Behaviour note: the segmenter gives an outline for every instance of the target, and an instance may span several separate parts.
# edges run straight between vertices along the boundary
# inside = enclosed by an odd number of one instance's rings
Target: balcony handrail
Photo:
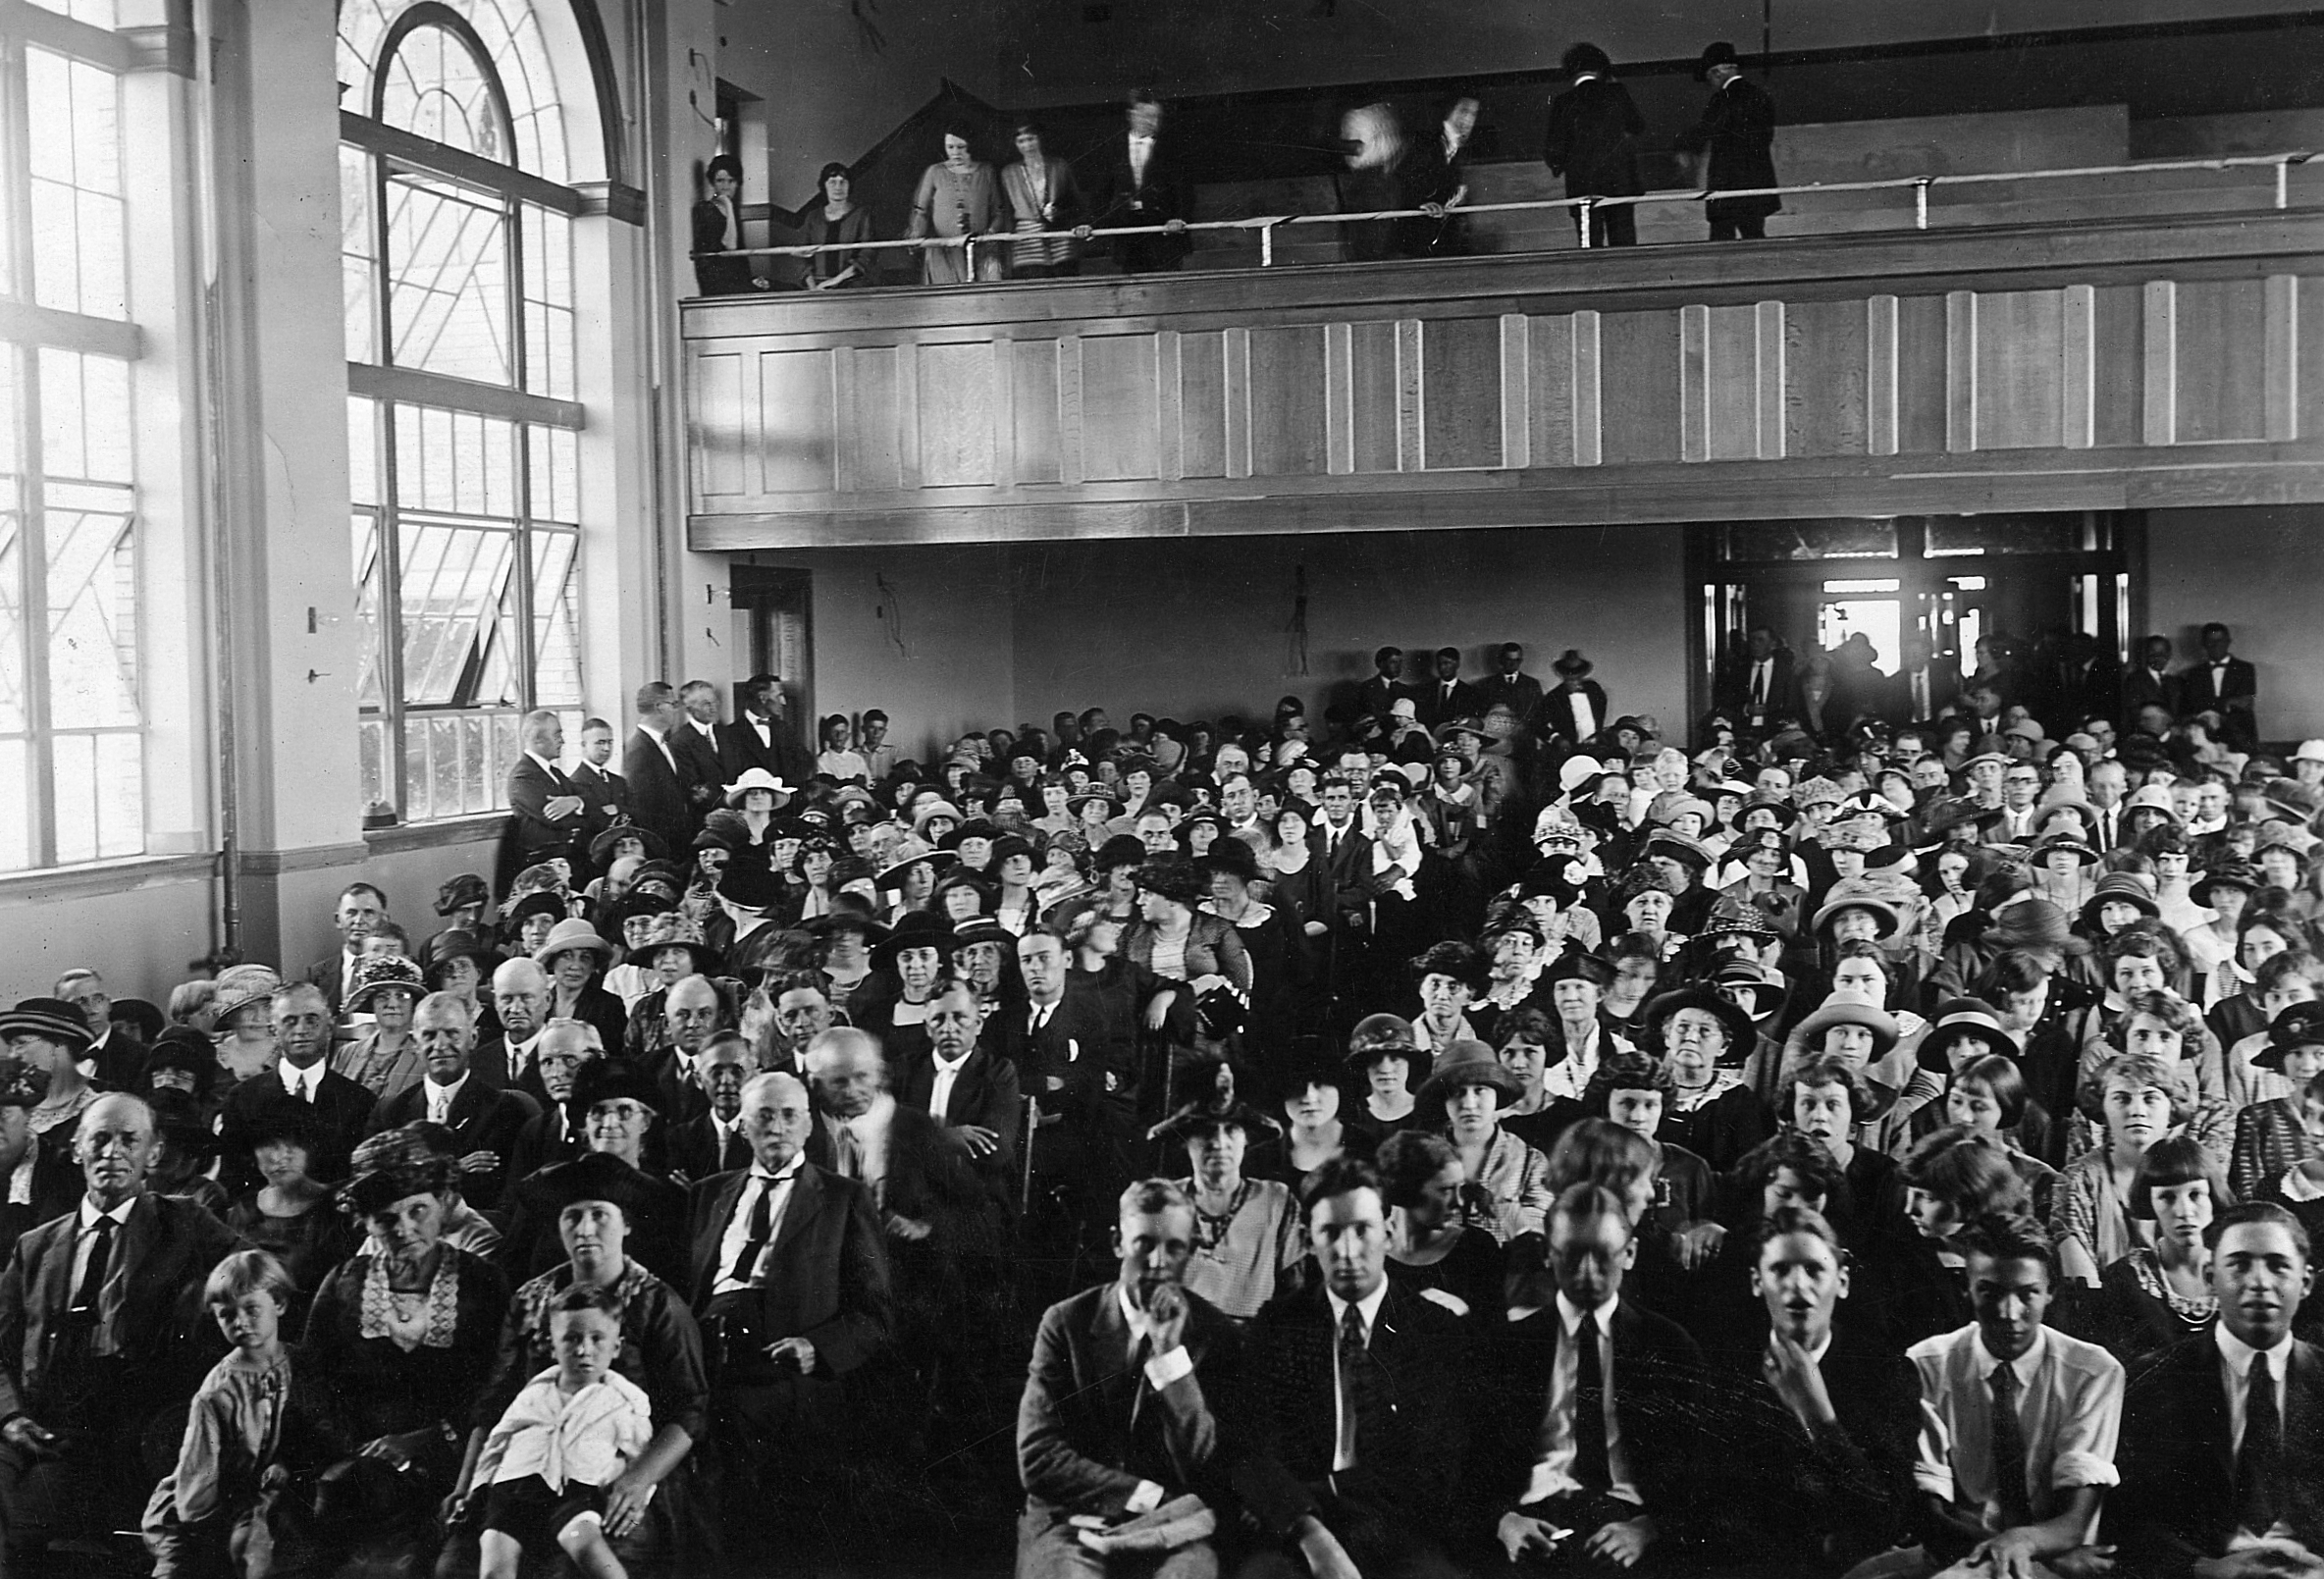
[[[1916,192],[1916,230],[1929,229],[1928,193],[1937,186],[2078,179],[2182,171],[2275,170],[2274,208],[2290,207],[2289,171],[2322,157],[2317,150],[2298,149],[2269,154],[2225,156],[2025,171],[1919,175],[1848,182],[1724,189],[1669,189],[1625,196],[1589,196],[1458,205],[1442,213],[1469,214],[1577,210],[1582,214],[1581,246],[1591,246],[1588,214],[1598,208],[1664,203],[1695,203],[1750,197],[1912,189]],[[699,256],[733,257],[812,257],[826,253],[956,248],[968,253],[980,246],[1135,236],[1259,230],[1264,267],[1273,265],[1273,232],[1285,226],[1335,225],[1440,216],[1427,210],[1414,208],[1328,214],[1294,213],[1131,227],[1097,226],[1062,231],[997,231],[967,236],[737,248]]]

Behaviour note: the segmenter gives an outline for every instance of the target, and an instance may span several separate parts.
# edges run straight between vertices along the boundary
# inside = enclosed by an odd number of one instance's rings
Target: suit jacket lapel
[[[820,1170],[803,1161],[795,1178],[792,1191],[763,1266],[771,1271],[792,1241],[803,1232],[808,1219],[819,1211],[822,1186]]]

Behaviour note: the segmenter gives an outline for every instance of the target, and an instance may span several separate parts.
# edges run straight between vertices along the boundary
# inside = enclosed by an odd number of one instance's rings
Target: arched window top
[[[562,111],[544,34],[531,6],[521,0],[341,0],[339,52],[342,80],[353,89],[350,106],[422,136],[513,166],[561,184],[569,180]]]

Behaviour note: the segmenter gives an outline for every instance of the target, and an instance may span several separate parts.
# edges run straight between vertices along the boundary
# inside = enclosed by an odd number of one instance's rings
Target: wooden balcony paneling
[[[714,301],[684,306],[694,539],[705,548],[1245,530],[2125,506],[2123,501],[2278,502],[2313,499],[2324,455],[2324,211],[2298,210],[2232,217],[1689,247]]]

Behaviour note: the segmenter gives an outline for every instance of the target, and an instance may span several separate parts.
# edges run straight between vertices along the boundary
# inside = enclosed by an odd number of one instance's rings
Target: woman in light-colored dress
[[[915,193],[906,239],[987,235],[1009,229],[1007,211],[1001,199],[999,182],[991,165],[975,159],[967,132],[955,127],[944,133],[945,160],[925,168]],[[923,249],[924,279],[929,285],[966,283],[966,248],[934,247]],[[999,246],[980,249],[977,264],[977,279],[1005,279],[1005,259]]]

